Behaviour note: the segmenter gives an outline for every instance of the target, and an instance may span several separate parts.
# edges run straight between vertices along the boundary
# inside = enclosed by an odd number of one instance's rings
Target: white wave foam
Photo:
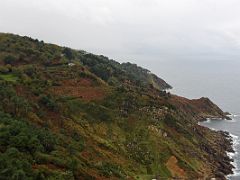
[[[227,115],[227,116],[232,118],[239,117],[239,115],[233,114],[229,114],[231,115]]]
[[[233,148],[237,148],[235,147],[240,143],[239,140],[239,136],[234,135],[230,133],[231,138],[232,136],[233,144]]]
[[[205,123],[210,123],[211,121],[211,119],[209,118],[207,118],[206,121],[202,122]]]
[[[229,157],[234,159],[234,156],[235,158],[238,154],[238,152],[236,152],[236,149],[240,142],[239,137],[239,136],[234,135],[230,133],[230,135],[233,141],[233,148],[235,152],[236,153],[227,153]],[[233,169],[234,174],[228,176],[228,177],[232,177],[239,176],[240,175],[240,171],[238,166],[237,165],[236,161],[234,161],[233,163],[232,161],[232,165],[236,168]]]

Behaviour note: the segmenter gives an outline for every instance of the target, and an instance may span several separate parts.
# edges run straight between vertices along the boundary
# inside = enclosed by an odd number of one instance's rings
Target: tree
[[[38,132],[38,138],[40,142],[44,148],[45,152],[50,152],[54,150],[55,149],[56,139],[56,138],[45,130],[42,130]]]
[[[28,143],[29,150],[30,150],[33,155],[35,152],[40,152],[38,151],[42,152],[44,149],[44,148],[39,139],[35,136],[33,138],[32,136]]]
[[[63,52],[68,59],[72,60],[74,57],[71,49],[69,48],[65,48],[64,47]]]
[[[56,101],[52,96],[48,95],[42,95],[39,100],[39,103],[45,106],[51,110],[54,111],[58,111],[59,107]]]
[[[12,65],[17,61],[16,57],[11,55],[7,55],[3,60],[5,64],[8,64]]]
[[[1,83],[0,84],[0,98],[2,103],[0,105],[0,109],[2,109],[6,112],[10,112],[12,109],[11,110],[12,103],[11,98],[17,95],[16,94],[16,93],[13,88],[6,83],[7,82],[3,82]]]
[[[13,112],[16,117],[25,116],[31,109],[31,107],[26,99],[25,99],[21,97],[15,96],[11,98],[11,100],[13,104],[14,107],[13,107],[14,112]]]
[[[5,179],[22,180],[29,179],[30,176],[32,176],[32,170],[31,165],[27,160],[23,159],[22,158],[22,154],[15,148],[8,148],[6,152],[0,155],[0,179]]]
[[[111,74],[112,70],[112,69],[106,65],[102,64],[98,64],[96,65],[91,68],[92,72],[98,76],[102,79],[106,81],[110,78],[112,73]]]

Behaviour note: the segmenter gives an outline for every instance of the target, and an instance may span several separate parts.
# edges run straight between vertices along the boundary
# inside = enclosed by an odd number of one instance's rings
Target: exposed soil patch
[[[178,161],[175,156],[171,156],[167,162],[166,165],[170,172],[171,172],[172,176],[177,177],[183,178],[185,177],[185,173],[184,170],[179,167],[177,163]]]

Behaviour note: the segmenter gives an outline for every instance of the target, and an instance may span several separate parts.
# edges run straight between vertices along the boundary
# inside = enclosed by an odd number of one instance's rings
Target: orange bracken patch
[[[175,156],[171,156],[167,162],[166,165],[170,172],[171,172],[172,176],[177,177],[183,178],[185,177],[185,173],[183,169],[180,168],[177,164],[178,161]]]
[[[106,92],[104,89],[104,87],[100,85],[96,86],[94,86],[91,80],[87,79],[77,79],[72,80],[65,80],[60,83],[63,85],[51,88],[50,91],[54,94],[62,96],[71,96],[79,98],[81,98],[88,101],[91,100],[97,100],[101,99],[105,96]]]

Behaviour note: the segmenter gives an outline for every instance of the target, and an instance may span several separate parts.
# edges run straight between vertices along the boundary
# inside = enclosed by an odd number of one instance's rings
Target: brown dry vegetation
[[[49,91],[54,94],[58,96],[70,96],[78,98],[83,98],[81,99],[89,101],[92,100],[98,100],[103,99],[106,95],[106,88],[99,86],[94,85],[94,84],[90,79],[86,79],[80,78],[82,79],[66,80],[59,82],[62,85],[58,86],[52,87]]]
[[[184,170],[179,167],[177,163],[178,163],[178,161],[175,156],[171,156],[168,160],[166,164],[167,167],[170,171],[173,177],[176,177],[184,179],[186,177],[185,174]]]

